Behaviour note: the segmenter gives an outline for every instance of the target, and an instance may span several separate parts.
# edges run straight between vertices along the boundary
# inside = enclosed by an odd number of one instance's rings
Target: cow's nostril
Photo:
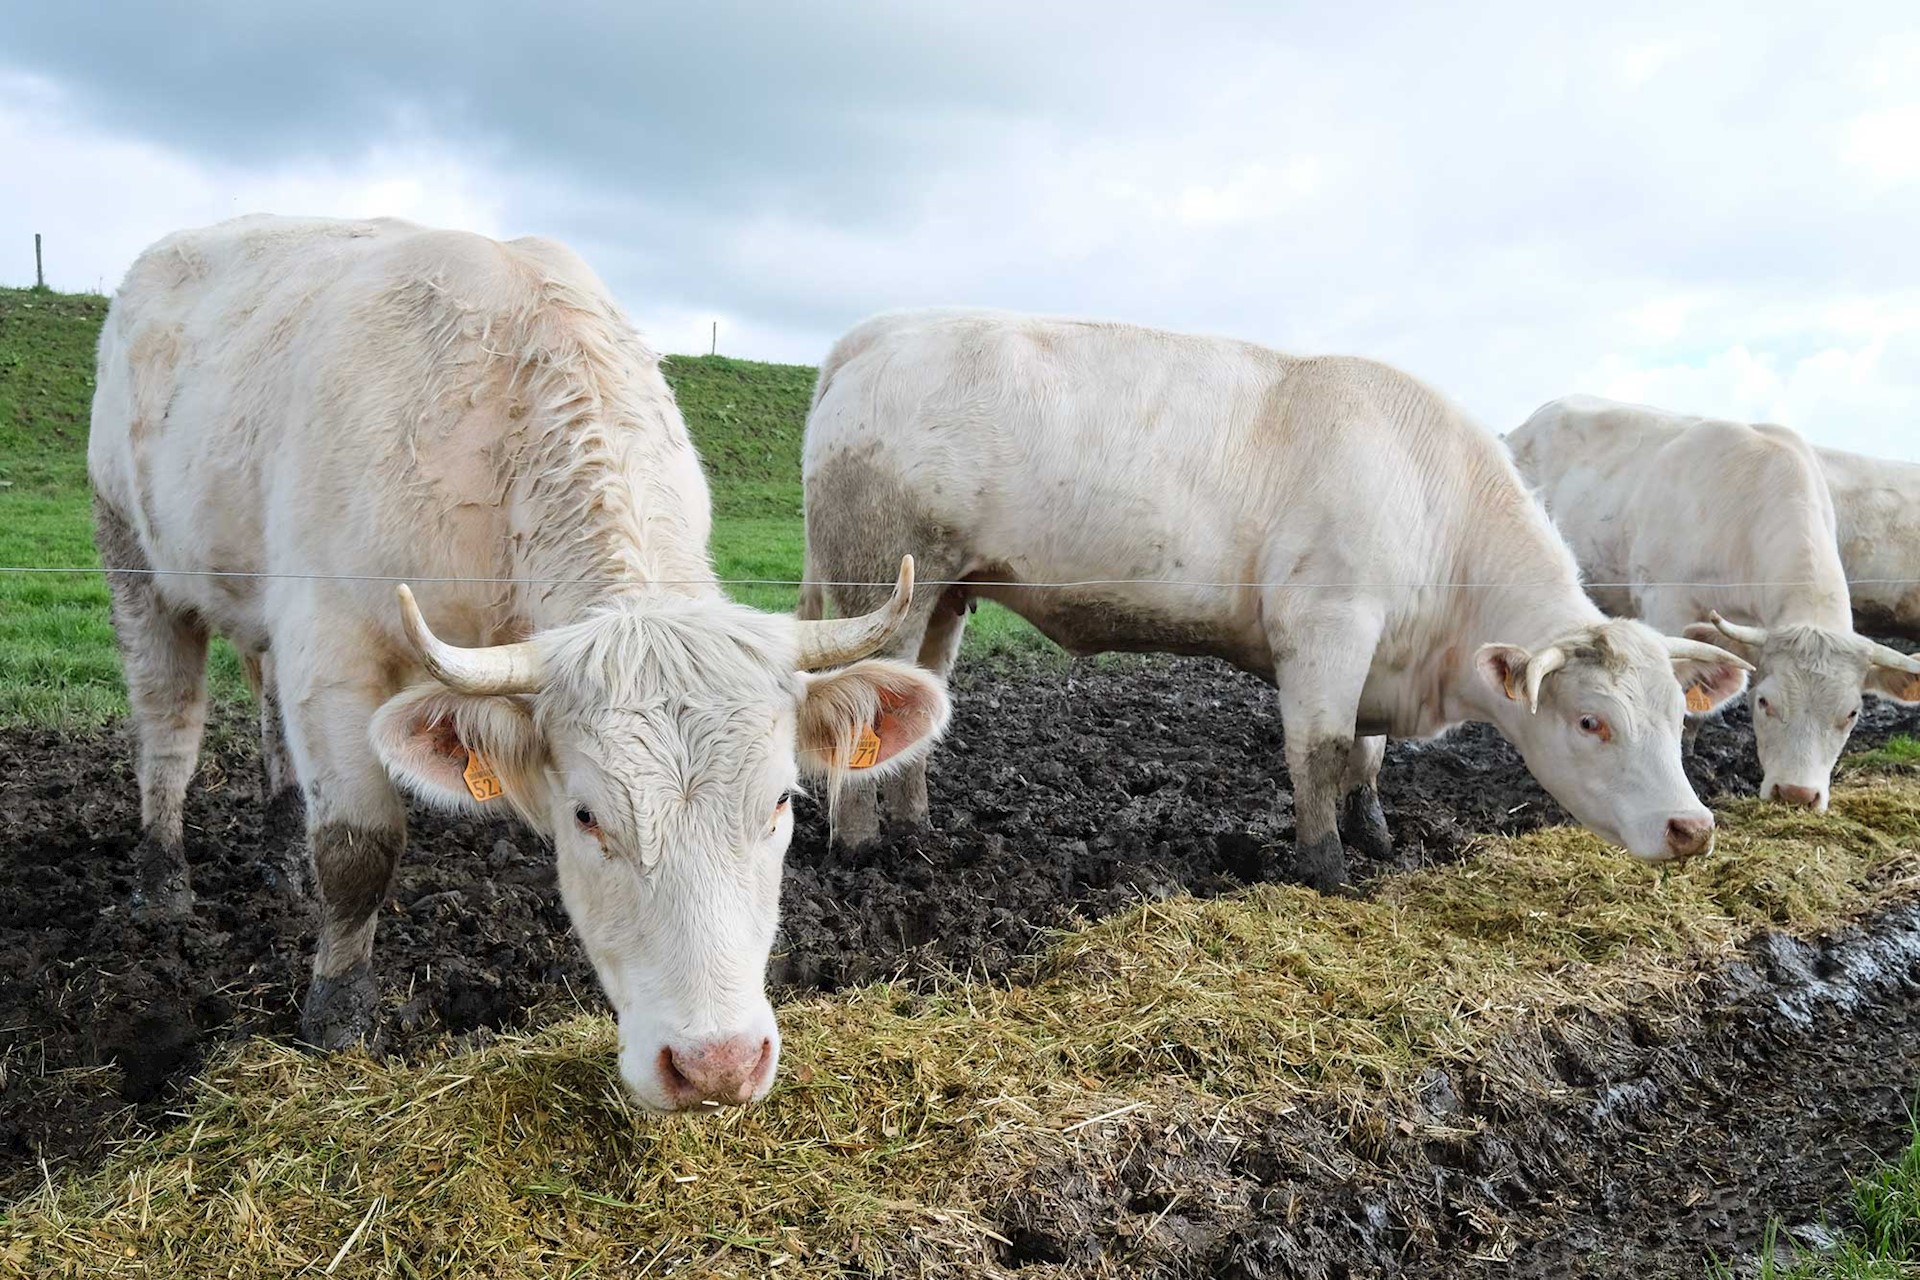
[[[698,1088],[694,1083],[682,1070],[674,1052],[671,1048],[661,1048],[658,1058],[659,1073],[670,1096],[678,1097],[684,1094],[696,1093]]]
[[[1704,851],[1711,843],[1714,827],[1711,818],[1674,818],[1669,820],[1666,827],[1667,841],[1670,852],[1677,857],[1684,858],[1696,855]]]
[[[1775,798],[1784,803],[1798,807],[1807,808],[1817,807],[1820,797],[1818,789],[1786,784],[1777,784],[1772,791]]]

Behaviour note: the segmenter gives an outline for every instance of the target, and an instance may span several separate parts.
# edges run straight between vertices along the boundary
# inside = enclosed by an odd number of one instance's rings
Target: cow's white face
[[[1697,642],[1669,639],[1636,621],[1613,621],[1585,629],[1535,653],[1513,645],[1484,645],[1476,659],[1480,676],[1500,696],[1493,704],[1496,724],[1517,747],[1536,779],[1579,823],[1644,860],[1661,861],[1691,857],[1712,849],[1713,816],[1698,800],[1682,769],[1681,738],[1689,691],[1696,705],[1719,705],[1744,688],[1748,666],[1730,653]]]
[[[1825,812],[1830,799],[1832,772],[1861,712],[1864,694],[1872,693],[1907,702],[1920,701],[1920,662],[1852,633],[1810,626],[1763,629],[1720,621],[1689,626],[1686,634],[1720,643],[1752,663],[1756,670],[1751,691],[1752,719],[1763,776],[1760,796]]]
[[[543,681],[539,691],[521,695],[462,695],[435,683],[414,687],[390,700],[374,718],[374,741],[393,776],[412,791],[446,805],[478,808],[464,775],[478,754],[510,803],[553,840],[563,901],[619,1021],[621,1077],[640,1104],[662,1110],[747,1102],[763,1097],[773,1082],[781,1045],[764,978],[777,923],[782,862],[793,830],[792,795],[803,776],[835,778],[859,763],[882,775],[923,754],[944,727],[949,706],[938,680],[915,667],[872,659],[816,676],[795,671],[794,622],[719,601],[651,602],[644,608],[616,609],[536,638]]]

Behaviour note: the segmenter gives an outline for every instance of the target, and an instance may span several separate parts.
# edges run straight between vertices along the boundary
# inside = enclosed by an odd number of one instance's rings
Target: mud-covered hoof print
[[[1351,889],[1352,884],[1341,839],[1338,835],[1328,835],[1316,841],[1296,844],[1293,870],[1300,882],[1324,894],[1340,893]]]
[[[128,910],[138,920],[160,920],[181,919],[192,915],[195,899],[183,850],[178,847],[169,847],[147,840],[136,849],[134,883],[128,897]]]
[[[301,1035],[306,1044],[320,1052],[334,1052],[358,1047],[373,1051],[379,1050],[378,997],[369,962],[364,962],[342,975],[332,978],[314,977],[309,988],[301,1020]]]

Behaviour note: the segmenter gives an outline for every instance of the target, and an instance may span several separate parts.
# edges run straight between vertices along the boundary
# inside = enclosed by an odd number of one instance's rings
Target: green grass
[[[1920,740],[1910,736],[1897,736],[1877,748],[1850,757],[1854,764],[1881,769],[1920,768]]]
[[[1779,1223],[1770,1224],[1761,1245],[1758,1280],[1903,1280],[1920,1274],[1920,1126],[1918,1122],[1906,1150],[1855,1184],[1851,1206],[1856,1225],[1828,1249],[1810,1250],[1789,1238],[1783,1239]],[[1722,1262],[1709,1271],[1714,1280],[1731,1280],[1737,1273]]]
[[[96,342],[108,299],[24,289],[0,289],[0,566],[98,566],[92,539],[85,456]],[[801,439],[815,371],[807,366],[763,364],[724,357],[669,357],[662,363],[709,473],[715,509],[713,560],[723,578],[798,579],[805,563],[800,471]],[[126,710],[102,580],[97,574],[0,574],[0,726],[31,723],[76,727],[104,722]],[[1044,647],[1036,632],[1008,612],[987,604],[968,627],[969,655]],[[228,701],[245,697],[237,658],[222,642],[213,661],[213,696]],[[790,611],[798,596],[791,586],[736,587],[736,597],[757,607]]]

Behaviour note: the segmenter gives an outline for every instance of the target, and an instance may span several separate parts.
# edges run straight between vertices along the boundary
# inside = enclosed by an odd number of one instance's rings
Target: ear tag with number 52
[[[498,798],[504,793],[499,779],[483,755],[470,751],[463,777],[470,794],[478,802],[484,803]]]

